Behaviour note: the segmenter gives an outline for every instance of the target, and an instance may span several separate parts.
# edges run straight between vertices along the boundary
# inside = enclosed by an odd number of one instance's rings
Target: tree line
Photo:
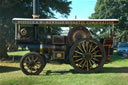
[[[14,24],[12,24],[12,18],[23,18],[23,17],[27,18],[31,18],[32,16],[32,0],[0,0],[0,58],[6,58],[8,57],[7,52],[7,48],[9,45],[10,44],[14,44]],[[89,19],[119,19],[120,23],[116,25],[115,26],[114,33],[115,31],[115,37],[119,42],[124,41],[128,41],[128,4],[128,0],[97,0],[97,2],[95,8],[95,12],[90,15]],[[70,6],[72,2],[67,0],[40,0],[40,12],[41,18],[55,18],[55,14],[58,13],[59,13],[65,17],[68,17],[71,11],[71,6]],[[96,34],[98,33],[99,37],[97,38],[102,38],[106,37],[107,31],[105,31],[109,29],[101,28],[102,27],[96,28],[98,27],[94,27],[90,29]]]
[[[119,24],[115,25],[114,30],[115,34],[115,38],[117,42],[128,42],[128,0],[97,0],[96,6],[95,7],[95,11],[90,17],[90,19],[119,19]],[[95,34],[98,32],[99,32],[99,36],[103,38],[104,37],[106,36],[107,32],[108,29],[103,28],[99,28],[95,27],[91,29]]]
[[[33,14],[32,5],[32,0],[0,0],[0,58],[6,58],[8,57],[7,52],[7,47],[11,44],[15,45],[14,44],[14,38],[15,40],[14,35],[15,35],[14,32],[14,24],[12,22],[12,18],[32,18],[32,12]],[[70,4],[71,6],[71,1],[63,0],[40,0],[40,17],[45,18],[55,18],[55,13],[60,13],[63,17],[67,17],[69,14],[71,10]]]

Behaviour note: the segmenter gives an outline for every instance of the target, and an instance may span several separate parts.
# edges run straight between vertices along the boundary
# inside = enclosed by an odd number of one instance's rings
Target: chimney
[[[32,14],[33,18],[39,18],[40,17],[39,12],[39,0],[33,0],[33,16]]]

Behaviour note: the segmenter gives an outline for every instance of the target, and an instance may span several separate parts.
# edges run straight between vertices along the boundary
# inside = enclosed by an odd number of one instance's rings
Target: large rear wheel
[[[20,62],[20,67],[23,73],[27,75],[39,75],[41,71],[42,71],[46,64],[46,62],[44,56],[42,56],[39,54],[35,52],[31,52],[29,53],[28,53],[22,57],[21,61]]]
[[[104,47],[97,41],[93,39],[87,38],[85,39],[83,39],[79,40],[73,44],[72,48],[70,50],[69,59],[71,64],[77,72],[84,73],[88,73],[97,72],[102,68],[104,64],[106,59]]]

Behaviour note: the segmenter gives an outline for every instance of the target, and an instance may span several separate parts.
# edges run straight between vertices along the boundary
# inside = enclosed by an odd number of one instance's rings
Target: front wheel
[[[20,62],[20,67],[23,73],[27,75],[39,75],[41,71],[42,71],[46,64],[45,57],[40,55],[41,54],[39,54],[35,52],[32,52],[25,54],[22,58]]]
[[[84,73],[90,73],[97,72],[102,68],[104,64],[106,59],[104,47],[97,41],[93,39],[87,38],[79,40],[76,42],[75,42],[70,50],[69,59],[71,64],[77,72]]]

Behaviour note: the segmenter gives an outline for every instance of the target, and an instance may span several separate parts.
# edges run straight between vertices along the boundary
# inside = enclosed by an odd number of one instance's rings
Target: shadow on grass
[[[1,66],[0,67],[0,73],[4,73],[9,72],[20,70],[20,68],[14,67]]]
[[[101,71],[100,73],[128,73],[128,67],[104,67]]]
[[[79,72],[77,72],[73,69],[68,70],[70,71],[56,71],[48,70],[46,73],[46,75],[57,74],[67,74],[68,73],[77,74]]]
[[[95,74],[106,73],[128,73],[128,67],[103,67],[105,68],[101,69],[101,71]],[[54,71],[48,70],[46,73],[46,75],[55,75],[53,74],[57,75],[58,73],[58,75],[62,74],[66,74],[70,73],[75,74],[85,74],[85,73],[79,73],[74,70],[75,69],[71,69],[68,71]],[[91,73],[87,73],[86,74],[90,74]]]

